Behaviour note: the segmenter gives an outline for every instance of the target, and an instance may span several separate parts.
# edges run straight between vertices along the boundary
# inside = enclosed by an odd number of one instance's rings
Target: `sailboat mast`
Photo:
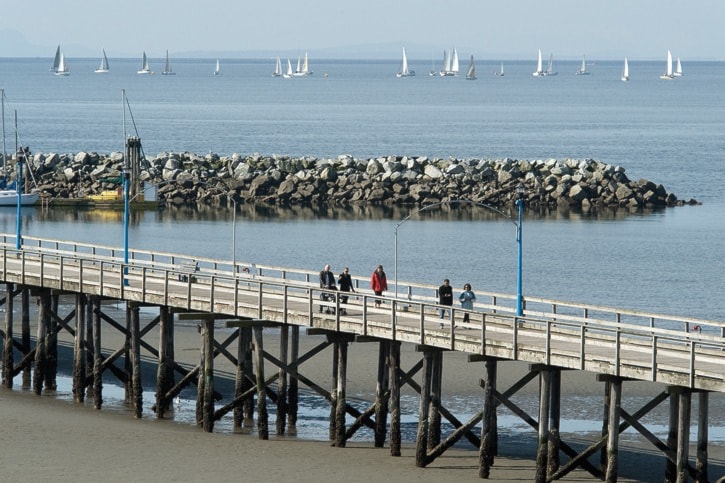
[[[4,89],[0,89],[0,98],[2,122],[2,131],[3,153],[3,176],[7,177],[7,169],[6,160],[7,156],[6,151],[6,141],[5,122],[4,99],[5,101]]]

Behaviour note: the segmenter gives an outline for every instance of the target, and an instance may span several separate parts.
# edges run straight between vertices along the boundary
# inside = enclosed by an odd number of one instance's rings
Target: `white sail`
[[[291,62],[289,58],[287,64],[288,64],[287,71],[287,72],[283,74],[283,77],[286,78],[292,78],[294,75]]]
[[[504,76],[504,66],[502,61],[500,68],[500,70],[498,74],[500,76]]]
[[[681,62],[679,57],[677,57],[675,66],[676,65],[675,69],[673,73],[673,76],[678,77],[682,76],[683,72]]]
[[[409,69],[406,52],[405,48],[403,48],[403,55],[402,60],[401,67],[400,71],[395,75],[398,77],[403,77],[414,76],[415,72]]]
[[[62,52],[60,53],[59,64],[57,70],[55,71],[55,75],[61,76],[65,76],[70,74],[70,68],[68,64],[65,60],[64,54]]]
[[[558,74],[558,72],[553,71],[553,54],[550,54],[550,56],[548,64],[546,69],[544,73],[545,76],[554,76]]]
[[[466,79],[469,80],[473,80],[477,79],[475,68],[474,58],[473,55],[471,55],[469,64],[466,75]]]
[[[165,67],[163,72],[162,70],[162,75],[175,75],[175,72],[173,72],[171,66],[169,58],[168,50],[166,50]]]
[[[586,63],[585,56],[583,56],[580,69],[575,73],[578,75],[589,75],[589,72],[586,71]]]
[[[282,76],[282,65],[279,56],[277,56],[275,64],[275,68],[272,74],[273,77],[278,77]]]
[[[305,52],[301,73],[306,76],[308,75],[312,75],[313,72],[311,71],[309,67],[308,54],[309,53]]]
[[[447,50],[444,50],[443,64],[443,68],[440,72],[440,75],[443,76],[449,75],[448,73],[450,70],[451,65],[451,61],[450,56]]]
[[[59,44],[56,50],[53,63],[50,69],[51,72],[57,72],[60,62],[61,51],[60,50],[60,46]]]
[[[137,74],[150,74],[151,72],[148,60],[145,51],[144,51],[142,55],[142,58],[141,69],[137,71]]]
[[[661,79],[665,79],[666,80],[674,78],[673,71],[672,55],[670,50],[667,51],[667,56],[666,69],[665,73],[660,76]]]
[[[453,55],[451,63],[451,71],[454,75],[458,74],[459,70],[459,60],[457,52],[457,51],[454,47],[453,51]]]
[[[531,74],[536,77],[545,75],[544,74],[542,60],[542,54],[540,48],[538,51],[538,55],[536,71]]]
[[[109,72],[109,66],[107,57],[104,49],[102,49],[102,55],[100,63],[99,68],[95,70],[95,73],[105,73]]]
[[[451,55],[450,51],[444,50],[444,65],[443,69],[440,73],[441,76],[454,76],[458,74],[459,70],[459,66],[458,55],[456,49],[454,48]]]
[[[629,81],[629,72],[628,61],[626,57],[625,56],[624,62],[621,79],[624,83],[625,82]]]

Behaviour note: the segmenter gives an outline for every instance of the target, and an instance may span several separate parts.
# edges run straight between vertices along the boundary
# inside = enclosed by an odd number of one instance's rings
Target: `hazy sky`
[[[365,57],[368,52],[377,57],[389,51],[391,59],[399,57],[399,47],[407,45],[409,58],[430,59],[431,52],[453,47],[481,58],[529,59],[535,57],[537,48],[560,59],[578,58],[583,54],[592,59],[662,59],[668,49],[684,59],[725,59],[725,31],[722,27],[725,5],[721,0],[552,0],[507,0],[503,1],[449,0],[444,2],[412,0],[368,0],[355,2],[335,0],[272,0],[257,2],[250,0],[30,0],[18,1],[4,0],[0,14],[0,56],[51,56],[57,44],[62,44],[67,57],[95,56],[103,46],[111,57],[136,57],[144,49],[152,56],[161,56],[166,49],[175,54],[203,56],[211,52],[236,56],[245,52],[276,52],[282,55],[307,50],[313,57]]]

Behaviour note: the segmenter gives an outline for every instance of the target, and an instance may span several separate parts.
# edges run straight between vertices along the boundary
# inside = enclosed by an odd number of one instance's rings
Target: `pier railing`
[[[479,301],[474,312],[446,306],[447,312],[441,320],[434,285],[400,284],[406,290],[398,297],[376,297],[366,288],[367,278],[357,278],[357,293],[327,292],[319,288],[318,272],[240,262],[233,264],[227,261],[140,250],[129,250],[129,265],[123,265],[123,251],[117,248],[55,240],[25,238],[21,251],[2,238],[2,275],[5,282],[59,289],[149,304],[164,305],[182,310],[220,314],[235,318],[260,319],[434,346],[479,355],[534,362],[684,386],[725,392],[725,323],[536,298],[527,296],[523,317],[514,316],[514,296],[477,291]],[[463,313],[469,313],[469,322],[463,322]]]

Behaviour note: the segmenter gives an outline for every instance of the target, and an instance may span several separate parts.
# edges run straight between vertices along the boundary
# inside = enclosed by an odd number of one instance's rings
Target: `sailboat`
[[[555,76],[559,73],[553,70],[553,54],[550,54],[550,56],[548,64],[546,69],[544,72],[544,76]]]
[[[305,51],[304,59],[302,67],[302,74],[306,76],[314,74],[313,73],[313,72],[309,67],[308,55]]]
[[[55,75],[60,76],[66,76],[70,74],[70,68],[68,64],[65,59],[64,55],[61,51],[60,55],[59,64],[57,69],[54,73]]]
[[[60,45],[58,45],[55,54],[53,63],[50,69],[51,72],[57,72],[60,62],[61,51],[60,50]]]
[[[141,69],[137,71],[137,74],[151,74],[151,72],[148,60],[145,51],[144,51],[142,55],[142,62]]]
[[[624,82],[630,81],[629,80],[629,72],[628,61],[626,57],[625,56],[624,63],[622,73],[620,80]]]
[[[102,56],[99,68],[94,71],[96,73],[108,73],[109,71],[109,66],[107,57],[104,49],[102,49]]]
[[[538,51],[538,55],[536,71],[531,74],[535,77],[540,77],[545,75],[544,70],[543,72],[542,55],[540,48]]]
[[[577,70],[576,75],[589,75],[589,72],[586,71],[586,63],[585,56],[583,56],[581,66],[579,70]]]
[[[272,74],[273,77],[278,77],[282,76],[282,65],[279,56],[277,56],[275,64],[275,68]]]
[[[504,69],[503,62],[501,62],[500,70],[494,73],[494,75],[499,76],[504,76]]]
[[[444,65],[443,70],[439,71],[441,76],[456,76],[459,71],[459,61],[457,51],[454,47],[451,55],[448,51],[444,51]]]
[[[674,79],[673,68],[672,55],[670,50],[668,50],[667,55],[666,69],[665,73],[660,76],[660,79],[669,80]]]
[[[15,180],[7,184],[7,178],[8,176],[6,163],[7,157],[5,150],[5,121],[4,117],[5,113],[5,94],[4,89],[0,89],[0,100],[2,116],[2,136],[3,176],[4,178],[0,186],[0,206],[17,206],[19,201],[21,206],[27,206],[35,204],[39,198],[39,193],[36,191],[28,193],[21,193],[20,190],[26,186],[22,182],[21,170],[17,170],[20,177],[20,184]],[[22,153],[27,165],[29,150],[21,146],[15,151],[19,154]],[[17,140],[17,114],[15,124],[16,138]]]
[[[175,75],[175,72],[173,72],[171,66],[168,53],[168,50],[166,50],[165,66],[163,72],[162,70],[162,75]]]
[[[403,48],[403,53],[401,67],[400,71],[395,75],[398,77],[402,77],[415,76],[415,71],[409,69],[406,52],[405,48]]]
[[[217,59],[215,69],[213,75],[215,75],[216,76],[221,74],[220,67],[220,63],[219,59]]]
[[[469,80],[473,80],[477,79],[475,68],[474,59],[473,55],[471,55],[469,64],[466,75],[466,79]]]
[[[681,62],[679,57],[677,57],[675,71],[673,72],[673,76],[676,77],[681,77],[683,74]]]
[[[283,74],[283,77],[286,78],[290,78],[294,77],[294,73],[292,69],[292,65],[290,60],[288,57],[288,63],[287,61],[288,66],[287,68],[287,72]]]

